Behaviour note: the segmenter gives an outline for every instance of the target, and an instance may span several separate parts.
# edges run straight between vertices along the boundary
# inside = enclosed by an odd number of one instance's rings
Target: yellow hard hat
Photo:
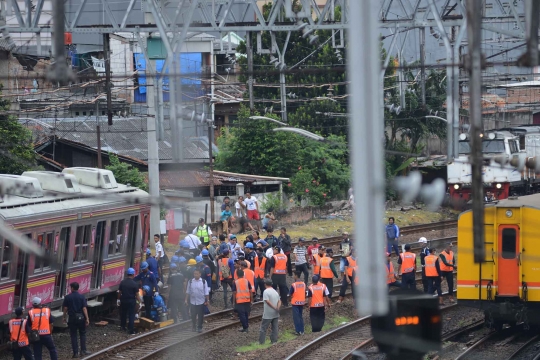
[[[190,265],[196,265],[197,263],[195,259],[190,259],[187,264]]]

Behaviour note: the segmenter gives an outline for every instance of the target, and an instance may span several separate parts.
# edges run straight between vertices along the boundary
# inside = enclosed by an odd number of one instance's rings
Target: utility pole
[[[212,147],[213,139],[213,123],[209,123],[208,130],[209,154],[209,174],[210,206],[210,219],[212,224],[215,220],[215,209],[214,186],[213,163],[213,151]]]
[[[287,123],[287,102],[286,87],[286,83],[285,72],[284,74],[283,69],[285,66],[284,57],[281,57],[280,62],[280,91],[281,101],[282,121],[286,123]]]
[[[470,112],[471,158],[470,158],[472,173],[472,200],[473,224],[474,261],[479,264],[485,260],[484,230],[484,205],[483,190],[482,167],[483,163],[482,148],[482,109],[481,105],[482,79],[482,55],[481,48],[482,2],[478,1],[467,1],[468,45],[469,52],[468,56],[469,86],[469,93],[470,101],[469,108]]]
[[[252,34],[251,32],[247,32],[247,42],[246,40],[247,51],[248,73],[249,73],[248,84],[249,93],[250,109],[252,112],[254,109],[253,86],[253,49],[251,36]]]
[[[426,97],[425,78],[426,80],[425,73],[425,28],[421,26],[420,31],[420,52],[421,74],[421,89],[422,105],[425,111],[426,105]]]
[[[96,120],[97,140],[97,166],[100,170],[101,169],[103,168],[102,163],[101,140],[100,124],[99,111],[99,99],[97,99],[96,102]]]
[[[106,86],[107,105],[107,109],[108,125],[111,126],[113,125],[112,118],[113,114],[112,113],[112,100],[111,85],[112,87],[111,78],[110,53],[110,36],[108,32],[103,35],[103,40],[104,62],[105,66]]]

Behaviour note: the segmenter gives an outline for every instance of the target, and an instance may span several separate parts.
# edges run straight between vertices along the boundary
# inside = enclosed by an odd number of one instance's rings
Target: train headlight
[[[457,190],[461,187],[460,186],[459,184],[454,184],[454,189]]]
[[[511,216],[512,218],[513,212],[511,210],[507,210],[505,214],[506,214],[506,216],[510,218]]]
[[[498,183],[497,182],[496,187],[497,189],[501,189],[502,188],[502,184]]]

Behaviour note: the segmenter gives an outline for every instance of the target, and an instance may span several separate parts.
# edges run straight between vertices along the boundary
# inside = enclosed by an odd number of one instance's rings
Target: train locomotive
[[[513,195],[525,195],[540,192],[540,179],[532,169],[517,170],[515,166],[508,163],[502,165],[497,162],[497,158],[503,157],[516,160],[515,162],[524,164],[527,159],[534,158],[540,154],[540,126],[528,125],[524,125],[485,132],[483,136],[482,147],[484,158],[483,174],[484,194],[490,193],[495,200],[505,199]],[[468,134],[461,134],[459,144],[459,156],[447,168],[447,182],[451,198],[456,201],[469,201],[471,196],[471,187],[472,173],[469,161],[470,147]]]
[[[6,225],[20,231],[48,256],[41,258],[23,252],[8,240],[0,237],[0,257],[1,263],[0,286],[0,333],[0,341],[6,336],[6,325],[16,307],[30,308],[32,298],[37,295],[46,306],[50,307],[54,316],[61,320],[61,305],[64,297],[69,291],[69,283],[76,281],[80,284],[79,292],[87,296],[89,309],[106,304],[109,297],[113,297],[128,267],[138,268],[142,258],[142,248],[147,246],[149,238],[149,206],[145,204],[148,193],[132,186],[117,183],[111,171],[91,168],[67,168],[61,173],[42,171],[25,172],[21,176],[0,174],[0,186],[4,189],[16,189],[0,199],[0,216]],[[23,188],[33,191],[16,191]]]
[[[473,228],[472,211],[467,211],[461,214],[458,221],[458,236],[459,270],[457,276],[457,296],[460,304],[484,310],[487,325],[500,330],[504,324],[520,323],[540,325],[540,249],[538,242],[540,231],[538,224],[540,217],[540,193],[519,197],[513,197],[485,206],[485,258],[483,263],[475,263],[473,253]]]

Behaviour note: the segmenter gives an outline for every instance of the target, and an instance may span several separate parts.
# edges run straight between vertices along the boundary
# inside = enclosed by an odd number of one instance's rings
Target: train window
[[[511,154],[518,153],[519,151],[518,144],[517,146],[517,141],[508,141],[510,152]]]
[[[91,225],[87,225],[85,226],[79,226],[77,227],[75,243],[74,251],[74,255],[73,262],[75,263],[88,261],[88,254],[89,256],[88,248],[90,243],[91,231]]]
[[[502,259],[516,259],[516,230],[512,228],[507,228],[502,230]]]
[[[37,245],[45,252],[45,257],[41,259],[36,259],[35,268],[34,272],[41,272],[50,268],[50,264],[51,250],[53,242],[54,236],[54,232],[39,234],[37,238]]]
[[[3,279],[10,278],[11,272],[11,258],[13,254],[12,251],[12,247],[11,243],[7,240],[0,238],[1,249],[0,250],[1,269],[0,278]]]
[[[123,248],[124,232],[124,219],[120,220],[116,220],[111,222],[110,234],[109,239],[109,243],[108,256],[113,256],[122,253]]]

